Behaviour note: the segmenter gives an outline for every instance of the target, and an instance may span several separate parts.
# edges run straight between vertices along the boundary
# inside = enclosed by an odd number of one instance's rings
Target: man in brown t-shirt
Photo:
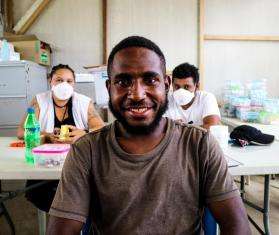
[[[161,118],[167,107],[167,95],[171,81],[166,74],[166,65],[164,55],[156,44],[145,38],[134,36],[125,39],[115,46],[108,59],[108,76],[107,87],[110,97],[109,104],[110,108],[117,120],[112,124],[79,139],[72,147],[64,165],[58,189],[50,211],[51,216],[48,227],[48,234],[79,234],[84,222],[90,217],[95,228],[102,234],[166,234],[170,235],[191,234],[203,234],[202,219],[204,208],[208,207],[219,224],[222,234],[250,234],[247,216],[237,189],[228,171],[227,165],[222,152],[213,137],[205,129],[176,123],[169,119]]]

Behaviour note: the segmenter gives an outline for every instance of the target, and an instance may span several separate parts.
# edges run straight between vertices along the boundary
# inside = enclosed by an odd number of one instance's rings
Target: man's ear
[[[171,80],[170,76],[169,75],[165,75],[164,84],[165,82],[165,87],[166,91],[169,91],[170,90]]]

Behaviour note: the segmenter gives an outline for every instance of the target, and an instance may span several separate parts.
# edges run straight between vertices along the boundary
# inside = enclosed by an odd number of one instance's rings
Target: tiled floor
[[[29,202],[25,200],[24,196],[21,196],[6,203],[8,209],[12,217],[16,227],[16,231],[18,235],[37,235],[38,233],[37,211]],[[272,180],[270,190],[270,226],[272,234],[279,234],[279,178],[276,180]],[[263,185],[263,177],[251,177],[251,181],[249,186],[246,186],[247,197],[252,201],[258,204],[258,205],[262,205]],[[5,220],[0,216],[0,235],[9,235],[10,233],[7,225]],[[7,189],[16,188],[23,186],[23,182],[15,181],[17,182],[3,182],[3,187]],[[260,224],[262,223],[262,215],[259,213],[254,211],[253,209],[247,208],[249,214]],[[253,234],[259,234],[251,225]]]

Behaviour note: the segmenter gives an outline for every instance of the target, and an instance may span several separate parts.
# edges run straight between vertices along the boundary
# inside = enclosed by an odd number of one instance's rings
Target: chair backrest
[[[207,208],[205,208],[204,216],[203,218],[204,234],[207,235],[217,235],[217,224],[209,209]]]
[[[86,222],[83,227],[81,233],[81,235],[89,235],[90,233],[90,232],[92,226],[91,219],[89,218],[87,218]]]

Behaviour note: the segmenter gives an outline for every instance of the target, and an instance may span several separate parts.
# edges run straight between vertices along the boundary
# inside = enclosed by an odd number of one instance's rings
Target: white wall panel
[[[144,36],[156,42],[162,49],[167,59],[167,68],[171,69],[179,63],[187,61],[191,63],[197,64],[197,4],[196,0],[190,0],[186,1],[182,0],[151,0],[110,0],[108,8],[108,30],[109,34],[108,41],[110,51],[115,44],[127,36],[136,35]]]
[[[205,23],[205,30],[206,34],[241,34],[245,35],[249,34],[256,35],[279,35],[278,19],[279,15],[279,0],[205,0],[205,5],[206,9],[205,14],[206,18]]]
[[[224,85],[224,80],[229,79],[246,81],[256,79],[267,78],[268,91],[270,95],[279,97],[279,42],[225,41],[206,41],[205,46],[205,89],[220,95],[222,89]],[[279,1],[269,0],[212,0],[206,1],[205,20],[205,30],[206,34],[223,35],[268,35],[279,36],[279,29],[278,25],[279,13]]]
[[[244,83],[250,80],[263,78],[267,79],[267,88],[270,96],[279,97],[279,43],[265,42],[248,42],[209,41],[205,45],[205,89],[214,93],[220,96],[226,80],[238,80]]]

